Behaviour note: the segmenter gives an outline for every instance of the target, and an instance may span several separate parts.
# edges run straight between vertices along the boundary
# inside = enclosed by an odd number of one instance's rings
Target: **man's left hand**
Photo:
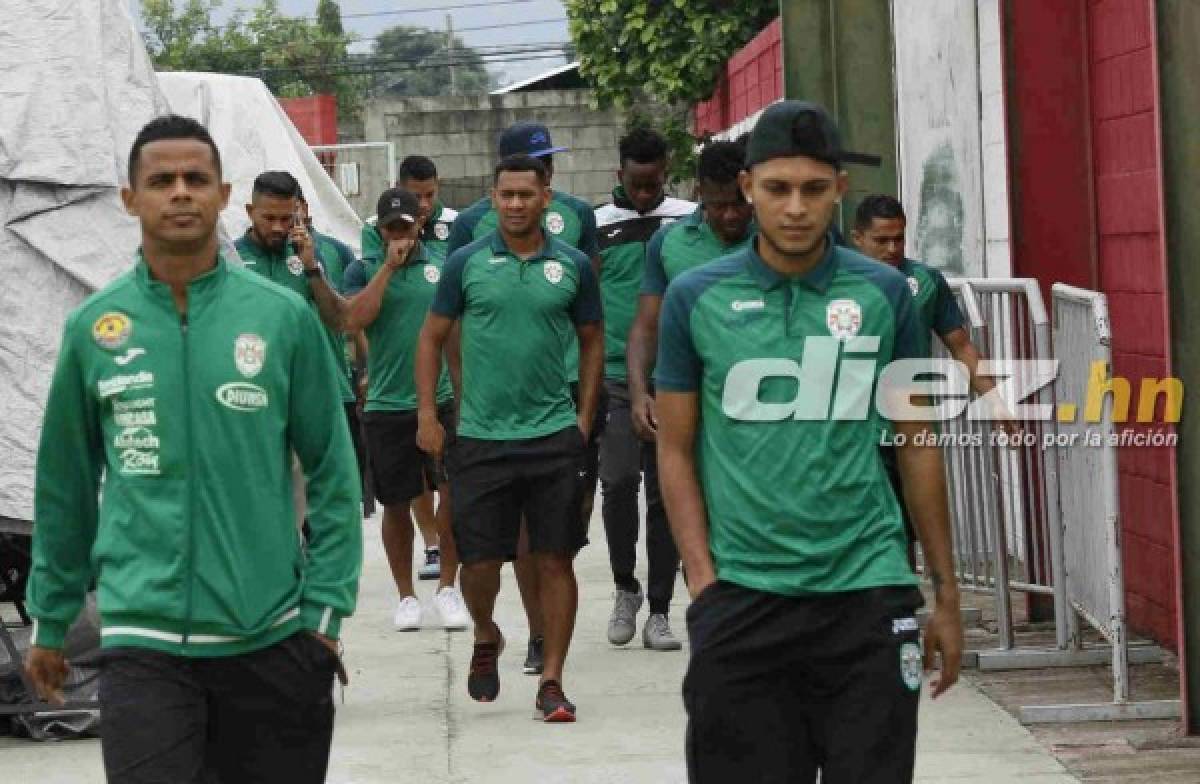
[[[945,692],[958,680],[963,646],[963,634],[961,621],[960,604],[956,594],[951,598],[938,598],[925,630],[924,647],[924,668],[927,672],[934,668],[935,660],[940,652],[940,674],[932,683],[931,697],[935,699]]]
[[[348,675],[341,658],[341,652],[337,641],[324,635],[314,632],[308,632],[331,651],[337,661],[336,673],[339,681],[343,686],[349,683]]]

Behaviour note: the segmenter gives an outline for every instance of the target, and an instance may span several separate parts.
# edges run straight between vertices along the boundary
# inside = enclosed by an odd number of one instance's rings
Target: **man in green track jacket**
[[[93,580],[97,584],[104,658],[99,690],[104,725],[103,754],[108,782],[324,782],[333,724],[332,679],[341,670],[336,646],[343,618],[354,611],[361,561],[360,495],[347,426],[339,404],[335,366],[314,311],[298,296],[219,256],[215,223],[231,187],[222,183],[219,153],[207,131],[192,119],[169,116],[148,123],[133,143],[124,205],[142,224],[142,246],[133,268],[69,315],[46,409],[37,467],[33,567],[28,587],[28,609],[36,624],[27,669],[43,696],[57,701],[66,671],[63,640]],[[294,523],[289,468],[293,452],[305,468],[310,538],[305,546]]]

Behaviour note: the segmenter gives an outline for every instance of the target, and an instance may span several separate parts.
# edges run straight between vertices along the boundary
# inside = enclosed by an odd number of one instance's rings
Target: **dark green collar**
[[[757,250],[757,241],[750,243],[745,251],[747,268],[751,276],[759,286],[765,290],[770,290],[788,281],[801,283],[823,294],[832,282],[836,270],[837,260],[837,247],[831,234],[827,237],[827,248],[820,262],[806,274],[797,278],[788,278],[767,265]]]
[[[496,255],[507,255],[522,261],[533,261],[543,259],[555,259],[554,246],[555,240],[542,232],[543,243],[537,252],[527,259],[523,259],[509,249],[500,230],[496,230],[492,235],[491,242],[491,250]]]

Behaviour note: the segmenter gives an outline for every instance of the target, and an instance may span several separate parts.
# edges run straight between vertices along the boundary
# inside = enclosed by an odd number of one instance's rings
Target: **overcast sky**
[[[364,49],[370,46],[370,38],[388,27],[401,24],[445,30],[446,15],[450,13],[456,31],[468,45],[484,47],[496,45],[563,43],[569,41],[564,6],[557,0],[340,0],[345,29],[365,40],[354,49]],[[562,64],[562,57],[497,64],[489,68],[505,75],[504,84],[520,80]],[[314,16],[318,0],[279,0],[280,10],[289,15]],[[225,20],[237,7],[252,8],[258,5],[257,0],[224,0],[214,19]],[[136,19],[140,8],[140,0],[129,0]],[[507,24],[513,26],[482,30],[469,28]],[[355,14],[376,14],[380,12],[395,12],[356,18]],[[465,8],[446,8],[463,5],[476,6]],[[430,11],[411,11],[431,8],[443,9]],[[538,20],[558,20],[534,24]]]

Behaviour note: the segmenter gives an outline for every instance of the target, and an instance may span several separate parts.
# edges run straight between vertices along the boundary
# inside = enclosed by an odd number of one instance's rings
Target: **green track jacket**
[[[140,255],[134,267],[69,315],[47,404],[37,463],[33,567],[27,591],[36,645],[59,649],[92,581],[96,580],[104,647],[133,646],[186,656],[223,656],[258,650],[303,629],[338,637],[341,620],[354,610],[362,553],[359,480],[331,357],[318,318],[298,295],[224,260],[188,286],[188,316],[181,319],[167,286],[154,280]],[[294,452],[307,476],[309,543],[303,548],[293,513],[290,468]]]

